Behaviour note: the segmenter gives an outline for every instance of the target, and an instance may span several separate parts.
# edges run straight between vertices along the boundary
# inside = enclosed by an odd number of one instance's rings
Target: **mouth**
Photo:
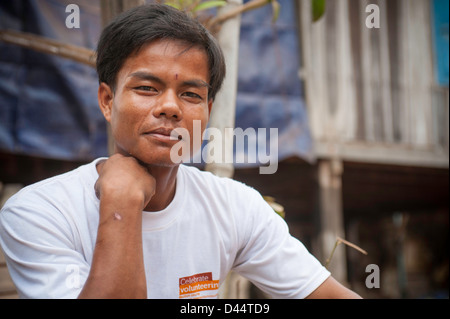
[[[176,129],[172,128],[161,127],[156,129],[155,129],[145,133],[146,136],[148,136],[164,141],[177,141],[182,140],[182,136],[176,132]]]

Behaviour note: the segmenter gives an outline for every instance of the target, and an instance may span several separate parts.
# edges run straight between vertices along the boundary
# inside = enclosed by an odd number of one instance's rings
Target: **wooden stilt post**
[[[345,238],[344,224],[343,219],[342,196],[342,177],[343,169],[342,162],[337,159],[319,160],[318,167],[319,207],[319,221],[320,225],[319,236],[319,244],[321,248],[321,254],[320,259],[323,264],[332,251],[338,237]],[[334,278],[343,283],[347,283],[346,266],[346,258],[345,247],[340,247],[333,252],[333,260],[329,263],[328,267]]]

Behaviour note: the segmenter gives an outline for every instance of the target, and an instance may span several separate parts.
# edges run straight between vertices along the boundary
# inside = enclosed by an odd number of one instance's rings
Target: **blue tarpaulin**
[[[449,83],[449,0],[433,0],[432,3],[433,23],[435,64],[437,82],[439,85],[448,87]]]
[[[236,113],[236,127],[247,128],[278,128],[278,152],[279,160],[292,156],[298,156],[310,160],[312,156],[312,147],[304,96],[302,84],[298,76],[299,72],[300,58],[295,1],[280,1],[281,7],[279,16],[275,23],[272,22],[273,13],[271,4],[266,6],[243,14],[241,23],[237,104]]]
[[[3,151],[50,158],[74,160],[85,160],[106,154],[106,130],[104,120],[97,105],[97,76],[93,68],[73,61],[0,42],[0,147]],[[1,1],[0,6],[0,28],[16,30],[36,34],[67,43],[94,49],[100,30],[100,6],[87,0],[79,1],[81,29],[70,29],[65,26],[67,1],[17,0],[19,1]]]
[[[58,159],[89,160],[107,154],[107,144],[106,125],[97,103],[97,75],[93,68],[73,61],[0,42],[0,151]],[[301,82],[298,77],[299,59],[298,36],[294,1],[282,1],[280,15],[276,23],[272,24],[272,10],[270,5],[256,10],[244,13],[242,19],[239,66],[239,77],[236,116],[236,128],[278,128],[279,144],[279,160],[293,155],[311,159],[311,144]],[[94,49],[101,30],[99,1],[77,0],[18,0],[0,2],[0,29],[10,29],[33,33],[66,43]],[[73,2],[80,7],[80,28],[67,29],[65,22],[68,15],[64,9]]]

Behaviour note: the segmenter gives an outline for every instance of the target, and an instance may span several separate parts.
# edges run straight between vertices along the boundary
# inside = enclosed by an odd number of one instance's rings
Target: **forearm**
[[[337,281],[331,276],[323,282],[320,286],[307,297],[307,299],[361,299],[361,297],[357,294],[351,290],[345,287]]]
[[[123,198],[113,194],[106,195],[102,194],[100,205],[100,218],[96,243],[90,273],[78,298],[146,298],[147,296],[142,244],[142,200],[138,198],[123,200]]]

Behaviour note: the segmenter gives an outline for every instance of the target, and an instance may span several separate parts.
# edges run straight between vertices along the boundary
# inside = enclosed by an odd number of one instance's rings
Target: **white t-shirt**
[[[180,165],[177,176],[176,192],[173,200],[165,210],[157,212],[143,212],[143,246],[148,294],[148,298],[217,298],[219,285],[223,283],[229,271],[233,270],[248,279],[261,289],[275,298],[304,298],[317,288],[330,274],[307,250],[302,243],[290,235],[285,221],[274,212],[257,191],[239,182],[226,178],[220,178],[192,167]],[[98,160],[69,172],[28,186],[9,199],[0,213],[0,243],[4,252],[11,277],[21,298],[76,298],[81,290],[90,270],[99,222],[99,200],[95,197],[94,184],[98,177],[96,166]]]

